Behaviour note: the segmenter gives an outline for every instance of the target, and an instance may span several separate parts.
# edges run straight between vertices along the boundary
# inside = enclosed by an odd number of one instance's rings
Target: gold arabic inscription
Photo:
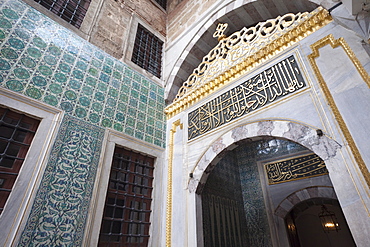
[[[265,169],[267,174],[268,182],[270,185],[300,179],[328,174],[328,170],[327,170],[324,162],[321,158],[314,154],[297,157],[291,159],[265,165]]]
[[[285,96],[305,87],[304,79],[295,57],[292,55],[244,82],[189,113],[188,139],[190,140],[235,119]]]

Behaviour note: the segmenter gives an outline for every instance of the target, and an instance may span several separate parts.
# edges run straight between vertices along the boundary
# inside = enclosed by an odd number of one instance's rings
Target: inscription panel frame
[[[271,106],[294,95],[302,92],[311,87],[311,82],[307,75],[307,71],[296,46],[294,49],[287,52],[260,67],[238,80],[237,85],[232,85],[215,96],[209,97],[200,105],[193,109],[187,114],[188,118],[188,141],[192,141],[204,135],[212,132],[216,129],[226,124],[234,122],[241,118],[265,108],[267,106]],[[271,75],[275,70],[276,78],[283,78],[280,70],[280,76],[277,71],[279,66],[282,67],[291,68],[291,70],[283,70],[286,72],[285,77],[294,78],[289,81],[276,81],[270,84],[275,84],[274,93],[264,95],[265,100],[257,99],[247,101],[249,96],[249,100],[253,95],[244,94],[240,92],[254,93],[254,96],[259,95],[263,98],[260,93],[262,91],[266,92],[267,86],[262,84],[258,85],[257,78],[264,80],[268,83],[272,82]],[[256,93],[247,87],[252,85],[260,91]],[[267,75],[270,74],[270,81],[266,81],[266,77],[262,79],[262,75]],[[207,118],[213,121],[210,123],[203,120]],[[292,64],[288,65],[289,59],[293,60]],[[283,85],[286,91],[281,91]],[[292,74],[295,70],[299,74]],[[270,92],[273,91],[270,86]],[[255,102],[261,103],[256,105]],[[231,102],[235,104],[228,104],[227,104]],[[276,89],[279,88],[279,93]],[[269,97],[269,102],[266,101]]]

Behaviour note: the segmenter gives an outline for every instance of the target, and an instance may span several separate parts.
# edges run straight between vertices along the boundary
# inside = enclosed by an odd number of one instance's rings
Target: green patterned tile
[[[24,83],[22,81],[18,80],[10,80],[6,82],[6,87],[13,91],[19,92],[23,90],[24,88]]]
[[[146,103],[140,102],[139,103],[139,109],[140,111],[145,112],[147,110],[147,106]]]
[[[123,113],[119,112],[118,112],[115,117],[115,119],[119,122],[123,122],[125,119],[125,115]]]
[[[14,19],[15,20],[19,18],[19,15],[14,11],[10,9],[6,8],[5,7],[2,11],[2,12],[4,15],[5,16],[10,19]]]
[[[92,60],[92,65],[96,67],[96,68],[100,68],[102,66],[102,62],[95,59]]]
[[[43,101],[48,104],[53,106],[57,106],[58,102],[58,98],[53,95],[48,95],[46,96],[45,96]]]
[[[95,87],[97,83],[97,79],[92,77],[87,77],[86,80],[86,84],[91,86],[94,87]]]
[[[153,135],[154,131],[154,128],[151,126],[147,126],[146,129],[146,133],[150,135]]]
[[[120,72],[116,71],[113,72],[113,77],[117,79],[117,80],[121,80],[122,75],[121,74]]]
[[[103,92],[107,91],[108,87],[107,84],[103,83],[99,83],[98,86],[98,90],[102,91]]]
[[[97,77],[99,73],[98,71],[99,70],[93,67],[90,67],[88,71],[88,73],[92,76]]]
[[[112,97],[118,97],[118,91],[116,89],[112,88],[108,90],[110,91],[109,92],[108,95]]]
[[[61,55],[61,51],[60,48],[59,48],[55,46],[50,46],[48,49],[48,50],[51,54],[55,56],[59,56]]]
[[[7,29],[11,29],[13,27],[10,21],[9,22],[6,18],[0,17],[0,28]]]
[[[120,132],[124,131],[123,130],[123,126],[119,123],[115,123],[113,126],[114,129]]]
[[[144,95],[148,95],[149,91],[149,89],[145,88],[142,87],[141,89],[141,93]]]
[[[30,78],[30,74],[27,69],[20,67],[16,68],[13,71],[14,75],[19,79],[26,79]]]
[[[118,105],[118,109],[117,107],[118,111],[122,112],[126,112],[127,108],[127,105],[122,103],[119,103]]]
[[[76,57],[70,54],[67,53],[63,55],[63,59],[66,63],[71,64],[73,64],[76,59]]]
[[[143,140],[144,136],[144,134],[143,133],[139,131],[135,131],[135,137],[141,140]]]
[[[132,77],[133,73],[133,70],[130,68],[126,68],[124,74],[125,72],[125,76],[130,77]]]
[[[89,116],[89,120],[93,123],[95,124],[99,122],[100,122],[100,117],[101,119],[100,115],[99,115],[95,113],[91,113]]]
[[[151,143],[153,143],[153,137],[146,135],[145,136],[145,141]]]
[[[112,108],[105,108],[104,112],[106,116],[111,117],[113,117],[115,112],[114,111]]]
[[[130,107],[128,108],[128,112],[127,112],[129,116],[134,117],[135,119],[137,111],[136,108]]]
[[[80,89],[82,84],[81,83],[80,81],[74,80],[70,80],[68,84],[72,89],[76,90]],[[90,96],[92,94],[91,92]],[[85,89],[88,90],[90,89]]]
[[[147,124],[152,125],[154,125],[154,118],[149,116],[147,116]]]
[[[107,101],[107,105],[111,107],[115,107],[117,103],[117,100],[113,98],[108,98]]]
[[[101,112],[103,109],[103,107],[101,103],[95,102],[92,104],[92,109],[96,112]]]
[[[135,126],[135,122],[134,118],[130,117],[128,117],[126,121],[127,125],[133,127]]]
[[[1,0],[0,2],[0,83],[10,89],[59,108],[76,117],[100,126],[114,129],[148,142],[153,143],[154,125],[157,121],[164,124],[164,114],[159,114],[164,108],[163,90],[154,82],[98,49],[73,33],[24,4],[16,0],[8,1],[9,7],[3,9]],[[157,138],[159,145],[163,145],[164,141]]]
[[[100,101],[104,101],[105,100],[105,96],[104,93],[100,92],[96,92],[94,98],[96,99],[94,100]]]
[[[14,49],[8,47],[6,48],[1,49],[1,54],[4,58],[9,59],[16,59],[20,56],[19,55]]]
[[[134,134],[134,132],[133,128],[129,127],[126,127],[125,129],[125,133],[131,136],[135,135]]]
[[[72,102],[65,101],[63,102],[61,102],[60,107],[61,105],[61,109],[67,112],[72,112],[74,108],[74,104],[70,103]]]
[[[129,104],[131,106],[137,108],[138,104],[138,101],[135,99],[131,98]]]
[[[18,50],[23,49],[25,48],[25,44],[22,40],[15,38],[11,38],[7,40],[9,41],[8,42],[10,46],[11,47]]]
[[[31,69],[35,67],[36,67],[36,63],[35,60],[29,57],[23,57],[22,59],[21,57],[21,61],[20,59],[22,65],[27,68]],[[0,66],[1,68],[1,64]]]
[[[149,87],[149,81],[145,79],[143,79],[141,85],[145,87]]]
[[[135,81],[139,83],[141,82],[141,76],[135,73],[133,78],[134,80]],[[139,84],[138,84],[139,86],[141,85]]]
[[[0,40],[2,40],[6,38],[6,36],[4,32],[4,30],[3,32],[0,28]]]
[[[41,38],[36,36],[36,37],[33,38],[33,44],[37,47],[41,49],[43,49],[47,47],[47,45]]]
[[[122,94],[121,93],[120,98],[121,101],[126,103],[127,101],[128,103],[128,98],[129,98],[127,94]]]
[[[83,88],[82,86],[82,90],[83,94],[88,96],[93,94],[94,91],[92,87],[88,86],[84,86]]]
[[[67,90],[64,94],[65,97],[69,100],[76,100],[77,98],[77,94],[72,90]]]
[[[139,97],[139,92],[135,90],[131,90],[131,96],[138,99]]]
[[[10,70],[11,66],[5,59],[1,59],[0,57],[0,70]]]
[[[83,108],[79,107],[75,109],[75,115],[79,118],[81,119],[86,117],[87,115],[87,111]]]

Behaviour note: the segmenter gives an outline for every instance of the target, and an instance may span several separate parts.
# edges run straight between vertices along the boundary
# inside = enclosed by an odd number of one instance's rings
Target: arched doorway
[[[290,246],[295,247],[308,247],[312,246],[329,247],[335,246],[336,247],[355,247],[356,245],[351,234],[338,201],[330,198],[311,198],[296,205],[288,214],[285,218],[288,234],[290,242]],[[320,217],[326,216],[330,216],[330,220],[336,221],[332,225],[329,223],[324,229]]]
[[[217,156],[218,162],[206,171],[209,175],[204,185],[197,192],[201,194],[202,204],[202,225],[204,246],[256,246],[289,246],[288,229],[279,221],[277,211],[282,204],[287,203],[286,198],[291,195],[290,199],[299,194],[293,192],[301,191],[308,194],[312,197],[317,197],[328,192],[318,192],[322,188],[331,188],[332,198],[336,198],[324,161],[310,150],[299,144],[285,139],[265,136],[241,140],[237,143],[237,147],[225,149]],[[309,245],[294,245],[290,246],[311,246]],[[280,175],[276,172],[280,168]],[[297,204],[302,200],[296,200]],[[289,213],[287,217],[292,217]]]

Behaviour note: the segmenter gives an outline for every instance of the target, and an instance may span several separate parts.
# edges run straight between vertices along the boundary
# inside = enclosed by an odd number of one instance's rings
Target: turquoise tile
[[[159,113],[164,110],[164,89],[148,78],[140,74],[83,39],[22,2],[17,0],[7,1],[0,1],[0,85],[45,103],[59,108],[77,118],[101,127],[112,128],[145,141],[161,146],[165,142],[157,137],[154,141],[154,125],[159,122],[162,127],[156,129],[162,129],[164,125],[164,115]]]

